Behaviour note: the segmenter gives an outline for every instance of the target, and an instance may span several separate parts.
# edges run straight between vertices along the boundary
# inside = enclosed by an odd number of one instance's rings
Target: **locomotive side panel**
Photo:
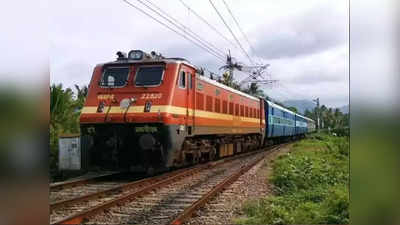
[[[196,106],[192,112],[195,116],[195,135],[220,134],[261,134],[262,125],[260,123],[261,116],[259,99],[242,95],[235,91],[214,81],[197,74],[196,79],[196,92],[195,96]]]
[[[179,74],[175,83],[176,87],[173,96],[171,104],[179,111],[183,120],[178,124],[182,128],[181,132],[173,132],[174,137],[180,138],[184,136],[184,141],[181,148],[172,150],[174,153],[173,165],[178,166],[189,164],[193,164],[203,160],[211,160],[215,158],[228,156],[237,153],[255,148],[260,145],[263,123],[261,122],[260,105],[259,99],[246,95],[198,74],[195,74],[196,70],[188,65],[182,64],[179,70]]]

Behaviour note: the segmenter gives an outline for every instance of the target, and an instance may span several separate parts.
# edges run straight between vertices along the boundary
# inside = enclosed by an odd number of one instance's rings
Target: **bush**
[[[348,188],[349,171],[348,164],[349,145],[347,138],[316,134],[293,145],[293,150],[292,152],[278,158],[273,165],[273,173],[270,179],[275,189],[275,196],[271,196],[258,200],[246,203],[244,209],[247,218],[238,219],[235,223],[244,224],[304,224],[327,223],[341,224],[348,223],[349,218],[348,207],[349,209]]]

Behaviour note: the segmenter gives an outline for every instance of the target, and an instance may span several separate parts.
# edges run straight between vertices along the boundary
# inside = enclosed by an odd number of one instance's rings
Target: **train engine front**
[[[81,145],[83,161],[83,168],[87,170],[108,170],[150,172],[167,169],[171,163],[171,150],[177,143],[171,136],[171,132],[176,132],[176,127],[167,125],[171,115],[167,113],[170,104],[180,64],[167,59],[153,52],[149,54],[139,50],[131,50],[128,55],[121,52],[117,53],[118,57],[116,61],[97,65],[94,70],[92,78],[90,82],[88,95],[80,116],[81,136]]]

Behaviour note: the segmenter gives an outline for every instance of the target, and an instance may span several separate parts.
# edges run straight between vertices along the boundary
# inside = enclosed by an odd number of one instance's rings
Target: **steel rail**
[[[62,189],[64,189],[68,187],[72,187],[85,184],[90,183],[97,179],[100,179],[109,177],[114,176],[118,174],[120,174],[120,172],[116,172],[112,173],[104,174],[101,175],[90,177],[67,181],[52,183],[49,185],[50,189],[50,191]]]
[[[171,222],[170,221],[170,225],[180,225],[182,224],[189,219],[190,219],[194,212],[205,205],[205,204],[220,192],[224,190],[227,187],[234,182],[242,175],[252,168],[258,163],[265,158],[266,154],[263,154],[263,155],[255,160],[251,163],[243,167],[233,174],[228,177],[218,184],[211,190],[208,192],[201,198],[195,202],[181,213]],[[270,153],[281,147],[279,146],[275,147]]]
[[[64,218],[60,220],[51,224],[80,224],[85,219],[101,212],[104,210],[131,200],[137,197],[141,196],[150,192],[155,189],[163,187],[169,184],[177,181],[184,177],[191,175],[206,169],[221,165],[234,160],[240,158],[259,153],[265,149],[257,151],[249,152],[232,157],[226,158],[216,162],[211,162],[187,169],[178,172],[172,176],[168,177],[165,179],[151,184],[131,193],[126,194],[117,198],[106,202],[75,214]],[[154,179],[153,177],[148,179]]]
[[[50,204],[50,211],[52,211],[58,208],[66,206],[75,203],[77,203],[89,200],[103,196],[113,192],[122,191],[136,187],[145,186],[143,185],[154,183],[163,179],[165,179],[174,175],[182,172],[186,170],[188,170],[188,168],[184,169],[183,169],[171,172],[166,174],[162,174],[155,177],[150,177],[120,185],[101,191],[87,194],[74,198],[63,200],[57,201],[53,203]]]

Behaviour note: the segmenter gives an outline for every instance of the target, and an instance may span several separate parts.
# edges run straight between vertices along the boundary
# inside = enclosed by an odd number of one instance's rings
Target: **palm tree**
[[[246,89],[242,91],[244,92],[257,97],[265,97],[265,95],[263,91],[264,90],[259,89],[259,85],[258,87],[257,83],[251,83],[249,87]]]
[[[343,123],[343,114],[337,107],[334,112],[335,123],[334,127],[337,128],[341,127]]]
[[[298,113],[298,111],[296,107],[290,106],[292,107],[288,107],[289,110],[295,113]]]
[[[234,80],[233,75],[233,74],[228,71],[225,71],[222,75],[222,79],[221,79],[218,81],[225,85],[240,91],[241,89],[239,84]]]
[[[50,88],[50,126],[55,129],[56,129],[60,127],[65,127],[66,123],[72,118],[70,118],[73,113],[73,94],[72,90],[68,88],[64,90],[61,83],[57,85],[53,84]]]
[[[75,88],[77,93],[76,107],[80,110],[83,106],[86,98],[88,94],[88,86],[86,85],[82,86],[82,88],[79,87],[79,85],[75,84]]]

